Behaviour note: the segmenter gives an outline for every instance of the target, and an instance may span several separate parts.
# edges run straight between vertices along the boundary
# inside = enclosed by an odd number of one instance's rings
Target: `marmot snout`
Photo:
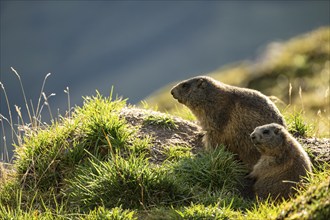
[[[178,100],[178,102],[179,102],[189,107],[190,106],[195,106],[202,103],[207,97],[208,91],[211,84],[209,83],[212,79],[208,77],[204,76],[199,76],[201,77],[197,77],[187,80],[186,80],[180,83],[171,89],[171,93],[174,98]],[[194,100],[198,97],[200,99],[200,103],[199,103]]]

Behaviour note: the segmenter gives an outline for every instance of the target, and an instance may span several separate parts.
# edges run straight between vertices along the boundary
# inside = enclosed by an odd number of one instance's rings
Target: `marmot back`
[[[263,199],[267,198],[269,194],[273,198],[287,198],[295,192],[293,188],[300,181],[302,177],[307,176],[307,172],[311,172],[311,162],[307,154],[302,147],[283,126],[273,123],[257,127],[251,135],[251,138],[256,147],[261,154],[261,157],[249,175],[252,178],[256,181],[253,187],[256,194]]]
[[[239,159],[243,161],[251,170],[261,155],[259,153],[250,140],[250,133],[258,126],[274,122],[285,126],[284,120],[279,111],[269,98],[257,91],[253,90],[236,87],[225,84],[206,76],[200,76],[183,81],[172,88],[171,92],[174,98],[189,108],[197,118],[201,126],[206,133],[203,140],[206,148],[214,148],[218,145],[223,144],[232,152],[238,155]]]

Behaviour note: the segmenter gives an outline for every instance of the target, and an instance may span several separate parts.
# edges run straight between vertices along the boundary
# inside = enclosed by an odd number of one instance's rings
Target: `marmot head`
[[[205,107],[205,104],[209,104],[214,102],[214,97],[216,97],[212,94],[216,91],[219,92],[219,83],[210,77],[204,76],[198,76],[181,82],[172,88],[171,91],[172,96],[180,102],[188,107],[195,109],[201,106]]]
[[[256,127],[250,136],[252,141],[260,153],[271,156],[271,155],[278,154],[278,152],[282,150],[281,147],[282,146],[285,139],[284,135],[285,129],[284,127],[280,125],[275,123],[270,123],[272,124],[268,124],[261,126]]]

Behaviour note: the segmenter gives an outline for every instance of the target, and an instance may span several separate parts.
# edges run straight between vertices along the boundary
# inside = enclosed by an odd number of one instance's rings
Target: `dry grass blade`
[[[15,74],[18,78],[20,83],[21,89],[25,103],[25,106],[29,117],[31,124],[33,121],[33,119],[31,114],[30,111],[26,97],[25,92],[22,81],[20,76],[17,72],[12,66],[11,69]]]

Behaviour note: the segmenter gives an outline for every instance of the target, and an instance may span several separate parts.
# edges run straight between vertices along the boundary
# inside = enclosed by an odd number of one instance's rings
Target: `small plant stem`
[[[0,119],[1,121],[1,125],[3,134],[3,138],[2,136],[4,143],[4,149],[3,153],[4,157],[3,159],[5,162],[9,162],[8,150],[7,146],[5,133],[4,124],[2,119]]]
[[[24,98],[25,104],[29,117],[31,123],[33,123],[33,120],[31,116],[30,110],[28,106],[28,104],[25,93],[22,81],[19,74],[17,72],[12,66],[11,69],[15,74],[18,78],[20,83],[22,93]]]
[[[290,82],[289,87],[289,106],[291,106],[292,100],[292,85]]]
[[[5,97],[8,111],[9,115],[9,117],[11,128],[11,138],[13,143],[14,141],[14,134],[13,123],[11,110],[8,97],[4,86],[0,81],[0,86],[1,84],[2,89],[4,92]]]
[[[70,94],[69,87],[66,87],[66,90],[63,91],[67,94],[68,98],[68,117],[71,118],[71,107],[70,98]]]
[[[39,97],[37,106],[36,111],[36,117],[38,118],[41,113],[41,109],[39,109],[42,95],[44,88],[47,78],[52,74],[50,73],[48,73],[45,77],[42,85]]]

